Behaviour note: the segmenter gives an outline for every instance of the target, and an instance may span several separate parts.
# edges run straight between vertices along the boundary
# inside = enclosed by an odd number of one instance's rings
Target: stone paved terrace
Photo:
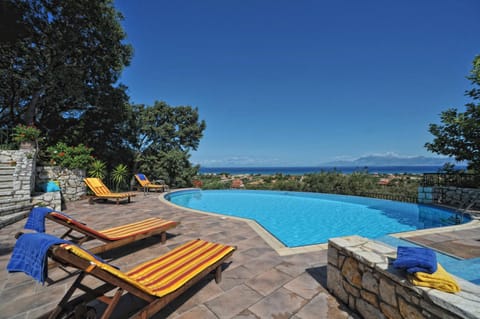
[[[139,192],[131,204],[98,203],[90,206],[86,199],[70,203],[64,212],[96,229],[103,229],[154,216],[180,221],[181,225],[169,233],[169,238],[164,246],[160,244],[158,238],[147,239],[142,241],[108,253],[105,258],[113,258],[112,263],[125,270],[161,254],[191,239],[198,238],[234,245],[238,247],[222,276],[222,281],[217,285],[211,276],[201,281],[152,318],[201,319],[222,318],[293,318],[297,319],[320,318],[359,318],[328,292],[326,286],[327,250],[281,256],[266,243],[248,224],[243,221],[198,213],[176,208],[161,202],[158,194],[151,193],[146,196]],[[57,282],[51,285],[41,285],[23,273],[8,274],[6,267],[15,241],[14,235],[23,229],[24,220],[0,229],[0,318],[21,319],[31,319],[36,318],[54,308],[74,279],[58,267],[50,271],[49,276]],[[114,318],[122,318],[139,303],[125,295],[121,302],[121,312],[114,314]],[[47,220],[47,232],[57,235],[62,234],[64,228]],[[89,279],[87,283],[95,283],[96,279]]]

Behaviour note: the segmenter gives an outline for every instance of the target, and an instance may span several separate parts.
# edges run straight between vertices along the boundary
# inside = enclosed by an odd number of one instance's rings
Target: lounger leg
[[[84,278],[86,274],[82,272],[71,286],[55,309],[49,314],[48,318],[53,319],[57,318],[64,312],[70,312],[74,311],[75,307],[81,304],[86,303],[102,296],[106,293],[111,290],[115,287],[110,284],[105,284],[98,287],[94,289],[91,289],[81,284],[81,282]],[[85,292],[86,293],[81,295],[71,300],[69,300],[77,288]]]
[[[109,298],[110,297],[101,296],[103,297],[99,298],[100,300],[108,305],[101,318],[102,319],[106,319],[110,318],[110,317],[119,301],[123,293],[123,289],[119,288],[115,293],[113,297]]]
[[[68,301],[71,297],[78,286],[85,276],[85,273],[82,272],[77,278],[75,281],[66,293],[60,302],[57,306],[50,314],[48,318],[51,319],[57,318],[58,314],[59,316],[63,310],[68,310],[63,307],[68,304]]]
[[[161,235],[161,244],[165,244],[166,240],[167,240],[167,236],[166,232],[162,232]]]
[[[220,265],[216,268],[215,273],[215,280],[217,284],[221,282],[222,270],[222,266]]]

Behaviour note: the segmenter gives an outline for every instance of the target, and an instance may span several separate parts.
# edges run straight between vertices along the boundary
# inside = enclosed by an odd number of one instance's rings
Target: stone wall
[[[357,312],[364,318],[389,318],[393,319],[408,318],[440,318],[444,319],[465,318],[480,318],[480,287],[464,280],[458,279],[462,292],[455,294],[446,293],[438,290],[414,286],[407,281],[403,273],[391,267],[390,263],[396,256],[396,249],[390,246],[357,236],[329,239],[328,250],[327,285],[329,291],[343,301],[348,307]]]
[[[54,166],[38,166],[36,170],[36,188],[40,189],[42,184],[44,184],[50,181],[58,181],[61,190],[61,194],[65,202],[74,201],[79,199],[86,195],[86,187],[83,180],[86,177],[85,170],[77,169],[70,169]]]
[[[480,201],[480,193],[480,189],[465,188],[451,187],[443,187],[438,186],[434,187],[418,187],[418,199],[419,203],[429,204],[436,203],[450,206],[460,208],[465,208],[465,203],[469,204],[475,201]],[[480,202],[478,204],[472,207],[471,209],[480,210]]]
[[[63,209],[62,204],[62,199],[61,192],[58,191],[54,192],[40,193],[33,196],[32,195],[31,201],[33,206],[43,206],[52,208],[54,210],[61,210]]]
[[[9,162],[15,167],[13,174],[13,180],[12,199],[29,199],[34,190],[35,182],[34,176],[35,168],[35,163],[36,149],[22,149],[20,150],[0,150],[0,162],[4,163]]]

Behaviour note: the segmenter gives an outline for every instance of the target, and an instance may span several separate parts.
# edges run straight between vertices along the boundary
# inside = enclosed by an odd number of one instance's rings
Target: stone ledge
[[[388,245],[357,236],[329,239],[327,275],[327,286],[330,291],[344,302],[353,310],[365,317],[376,317],[399,318],[403,317],[422,318],[480,318],[480,286],[456,277],[461,288],[461,292],[456,294],[446,293],[438,290],[415,286],[409,283],[402,272],[390,266],[392,259],[396,257],[396,249]],[[392,317],[394,313],[398,314]]]
[[[6,226],[17,222],[25,218],[29,215],[30,211],[30,209],[27,210],[23,211],[22,211],[7,215],[3,216],[0,216],[0,228],[2,228]]]

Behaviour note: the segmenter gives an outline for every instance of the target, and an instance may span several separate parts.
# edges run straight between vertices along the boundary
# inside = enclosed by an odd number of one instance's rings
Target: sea
[[[331,167],[279,167],[200,167],[200,174],[218,174],[227,173],[231,175],[240,175],[244,174],[261,175],[273,175],[277,174],[290,175],[303,175],[312,173],[329,172],[336,171],[345,174],[351,174],[355,172],[365,172],[371,174],[413,174],[436,173],[440,171],[443,166],[427,166],[423,165],[421,166],[353,166]]]

